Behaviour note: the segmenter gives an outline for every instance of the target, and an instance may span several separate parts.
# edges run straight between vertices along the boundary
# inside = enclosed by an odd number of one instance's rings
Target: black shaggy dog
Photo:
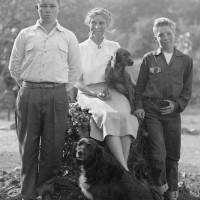
[[[77,144],[74,151],[74,156],[78,165],[80,168],[79,186],[86,197],[90,200],[153,200],[151,196],[143,185],[133,176],[131,172],[126,171],[116,159],[94,140],[90,138],[82,138]]]
[[[127,65],[128,66],[132,66],[134,62],[131,57],[131,55],[129,51],[123,48],[118,48],[114,54],[114,55],[108,63],[105,72],[105,79],[108,87],[110,87],[114,88],[127,97],[130,103],[131,107],[131,113],[135,112],[134,111],[134,95],[135,83],[132,79],[130,75],[126,70]]]

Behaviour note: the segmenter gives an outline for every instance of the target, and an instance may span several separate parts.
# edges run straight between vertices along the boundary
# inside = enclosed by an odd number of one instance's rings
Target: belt
[[[154,103],[160,106],[161,107],[165,107],[169,105],[169,102],[166,101],[162,99],[156,98],[151,98],[147,97],[149,98],[144,99],[150,102]]]
[[[22,84],[23,87],[36,88],[43,88],[41,89],[45,88],[43,89],[49,88],[64,87],[66,86],[66,83],[61,83],[45,82],[36,82],[24,81]]]

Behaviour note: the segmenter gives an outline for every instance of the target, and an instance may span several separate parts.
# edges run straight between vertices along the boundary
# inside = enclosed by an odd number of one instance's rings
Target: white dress
[[[103,101],[95,97],[84,94],[80,91],[78,91],[77,100],[82,109],[89,109],[90,114],[91,113],[94,120],[91,126],[91,131],[90,136],[98,140],[103,141],[107,135],[121,136],[130,135],[136,138],[138,127],[138,121],[135,116],[130,114],[131,108],[128,99],[123,95],[114,89],[109,88],[110,99]],[[120,47],[118,43],[104,39],[99,48],[91,39],[89,39],[80,44],[80,48],[82,65],[83,77],[83,81],[92,91],[96,91],[100,92],[104,91],[105,87],[105,69],[108,62],[116,49]]]

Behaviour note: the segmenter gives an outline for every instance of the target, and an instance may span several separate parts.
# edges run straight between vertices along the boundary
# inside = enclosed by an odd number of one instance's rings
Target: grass
[[[200,174],[200,161],[199,157],[200,153],[200,135],[196,136],[188,135],[182,135],[182,139],[181,154],[181,158],[179,164],[180,173],[181,172],[191,173]]]

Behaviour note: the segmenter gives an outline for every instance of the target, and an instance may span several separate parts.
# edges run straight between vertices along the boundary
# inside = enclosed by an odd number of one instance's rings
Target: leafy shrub
[[[91,114],[87,111],[89,110],[82,110],[78,104],[79,103],[70,103],[69,106],[69,112],[67,120],[67,129],[65,139],[65,143],[63,151],[63,163],[61,171],[61,174],[64,175],[77,176],[77,173],[76,166],[74,165],[72,153],[73,149],[74,143],[78,141],[80,138],[89,136],[90,126],[90,122]]]

